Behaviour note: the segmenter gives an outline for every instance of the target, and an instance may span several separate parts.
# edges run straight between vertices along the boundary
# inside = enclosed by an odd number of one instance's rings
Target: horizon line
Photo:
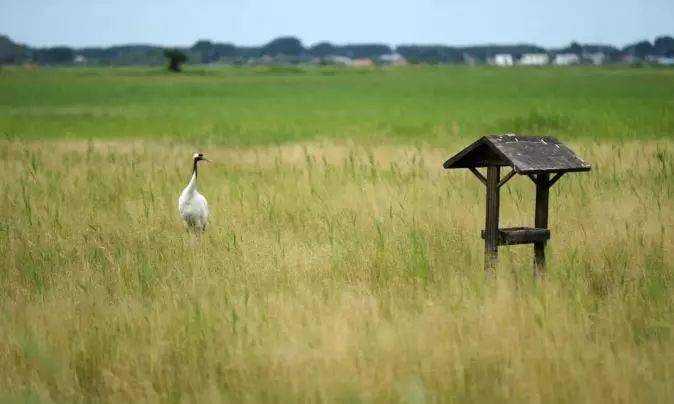
[[[266,42],[256,45],[242,45],[232,42],[201,38],[194,40],[190,45],[165,45],[149,42],[131,42],[101,45],[71,45],[63,44],[41,45],[33,45],[13,39],[11,35],[4,33],[0,33],[0,36],[5,36],[13,43],[31,48],[47,48],[66,47],[74,49],[99,48],[106,48],[128,46],[148,46],[162,48],[189,48],[201,41],[207,41],[216,44],[223,44],[232,45],[239,48],[261,48],[275,40],[283,38],[294,38],[300,41],[303,47],[308,49],[319,44],[326,43],[336,46],[371,45],[386,45],[393,49],[402,46],[443,46],[457,48],[462,48],[488,46],[534,46],[546,49],[550,49],[563,48],[575,43],[582,45],[611,46],[620,49],[641,42],[646,41],[652,44],[655,39],[665,37],[674,37],[674,34],[661,34],[656,36],[652,39],[647,39],[643,38],[620,45],[604,42],[584,42],[580,40],[572,40],[565,44],[552,46],[541,45],[533,42],[521,41],[497,43],[499,42],[493,42],[461,44],[410,42],[403,42],[396,44],[383,41],[379,42],[375,41],[351,42],[342,43],[334,42],[327,40],[321,40],[308,45],[299,36],[291,35],[282,35],[276,36]]]

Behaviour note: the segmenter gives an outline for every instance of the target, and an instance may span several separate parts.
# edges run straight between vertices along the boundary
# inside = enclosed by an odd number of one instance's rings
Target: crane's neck
[[[195,182],[198,174],[198,160],[195,158],[193,161],[193,177]]]
[[[187,192],[192,192],[196,189],[197,185],[198,167],[198,161],[195,159],[193,163],[193,170],[191,178],[186,188]]]

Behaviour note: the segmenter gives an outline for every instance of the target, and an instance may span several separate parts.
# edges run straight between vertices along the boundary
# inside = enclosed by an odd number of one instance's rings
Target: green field
[[[557,134],[565,137],[600,139],[609,138],[638,139],[660,137],[671,138],[674,133],[674,69],[598,68],[539,69],[457,68],[420,67],[405,69],[350,70],[283,68],[196,70],[180,75],[149,69],[88,69],[29,71],[7,69],[0,71],[0,130],[11,136],[38,138],[68,137],[82,139],[120,137],[143,138],[153,137],[204,140],[227,145],[274,143],[304,140],[310,138],[380,138],[430,142],[439,146],[448,146],[457,135],[474,136],[506,132]]]
[[[423,67],[383,70],[256,68],[193,70],[178,76],[151,69],[0,69],[0,402],[562,402],[672,402],[674,391],[674,70],[625,68],[518,69]],[[593,165],[591,173],[567,174],[552,189],[547,274],[535,279],[530,246],[502,248],[497,270],[487,276],[483,270],[484,187],[468,172],[441,170],[442,161],[482,134],[511,132],[555,135]],[[198,188],[209,200],[211,220],[205,235],[186,233],[177,214],[177,196],[189,179],[193,152],[202,150],[212,161],[201,168]],[[534,197],[531,181],[517,176],[502,189],[501,226],[532,225]]]

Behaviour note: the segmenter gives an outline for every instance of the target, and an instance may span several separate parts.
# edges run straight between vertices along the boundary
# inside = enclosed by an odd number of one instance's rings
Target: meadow
[[[0,352],[0,402],[50,402],[672,402],[674,386],[674,71],[665,69],[605,68],[521,69],[412,67],[364,70],[270,68],[191,69],[181,76],[148,69],[1,69],[0,74]],[[547,273],[534,278],[531,246],[503,247],[495,273],[483,272],[484,187],[468,172],[442,170],[442,161],[482,134],[511,132],[555,135],[594,166],[589,173],[567,174],[552,188]],[[177,196],[189,179],[192,153],[199,150],[213,160],[200,168],[199,189],[209,200],[212,222],[200,237],[185,231],[177,214]],[[515,177],[502,189],[501,226],[532,225],[534,188],[527,178]]]
[[[412,67],[404,69],[331,69],[265,67],[249,68],[192,69],[180,76],[154,69],[44,69],[39,71],[5,68],[0,74],[0,136],[18,136],[22,139],[67,138],[88,139],[111,138],[167,138],[192,141],[198,144],[248,145],[284,143],[318,138],[341,139],[365,138],[386,141],[422,142],[449,149],[457,136],[472,139],[487,133],[511,132],[553,134],[568,138],[601,139],[671,138],[674,131],[674,73],[671,69],[608,68],[539,68],[509,69],[450,67]]]

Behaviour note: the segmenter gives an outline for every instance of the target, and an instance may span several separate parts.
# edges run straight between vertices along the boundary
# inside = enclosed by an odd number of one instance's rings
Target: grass
[[[361,72],[236,70],[206,71],[178,77],[138,70],[2,71],[0,90],[0,130],[8,134],[0,149],[0,401],[119,402],[399,401],[404,402],[670,402],[674,394],[674,146],[670,119],[654,112],[672,109],[670,70],[530,69],[423,69]],[[533,279],[531,246],[502,248],[497,272],[487,277],[482,270],[483,186],[467,172],[441,170],[441,161],[470,141],[469,117],[479,118],[473,129],[482,131],[500,121],[505,127],[534,127],[557,134],[594,166],[590,173],[565,175],[552,189],[547,275]],[[188,179],[192,152],[204,150],[213,162],[203,166],[199,186],[210,202],[212,222],[203,237],[186,234],[177,216],[177,195]],[[502,188],[502,226],[529,225],[533,222],[533,186],[521,176]],[[200,127],[228,120],[243,129],[236,133],[215,131],[199,139]],[[597,87],[595,98],[584,88],[579,95],[560,83],[576,80]],[[458,88],[442,96],[458,113],[425,92]],[[122,110],[129,120],[105,122],[105,114]],[[589,128],[597,123],[597,130],[568,134],[571,128]],[[311,95],[315,87],[326,87],[320,97]],[[436,129],[422,133],[421,121]],[[552,80],[558,87],[533,85]],[[214,95],[230,91],[242,98]],[[314,133],[324,119],[325,131]],[[367,90],[378,84],[379,95]],[[97,110],[88,119],[80,113]]]
[[[7,69],[0,71],[0,128],[8,136],[39,139],[62,137],[86,139],[106,137],[190,139],[228,145],[272,144],[318,138],[370,138],[428,142],[445,147],[451,138],[509,131],[550,134],[563,134],[567,137],[636,139],[671,137],[674,132],[674,73],[673,69],[597,68],[540,69],[454,68],[419,68],[374,70],[233,68],[227,69],[195,70],[180,76],[156,69],[45,69],[38,71]]]

